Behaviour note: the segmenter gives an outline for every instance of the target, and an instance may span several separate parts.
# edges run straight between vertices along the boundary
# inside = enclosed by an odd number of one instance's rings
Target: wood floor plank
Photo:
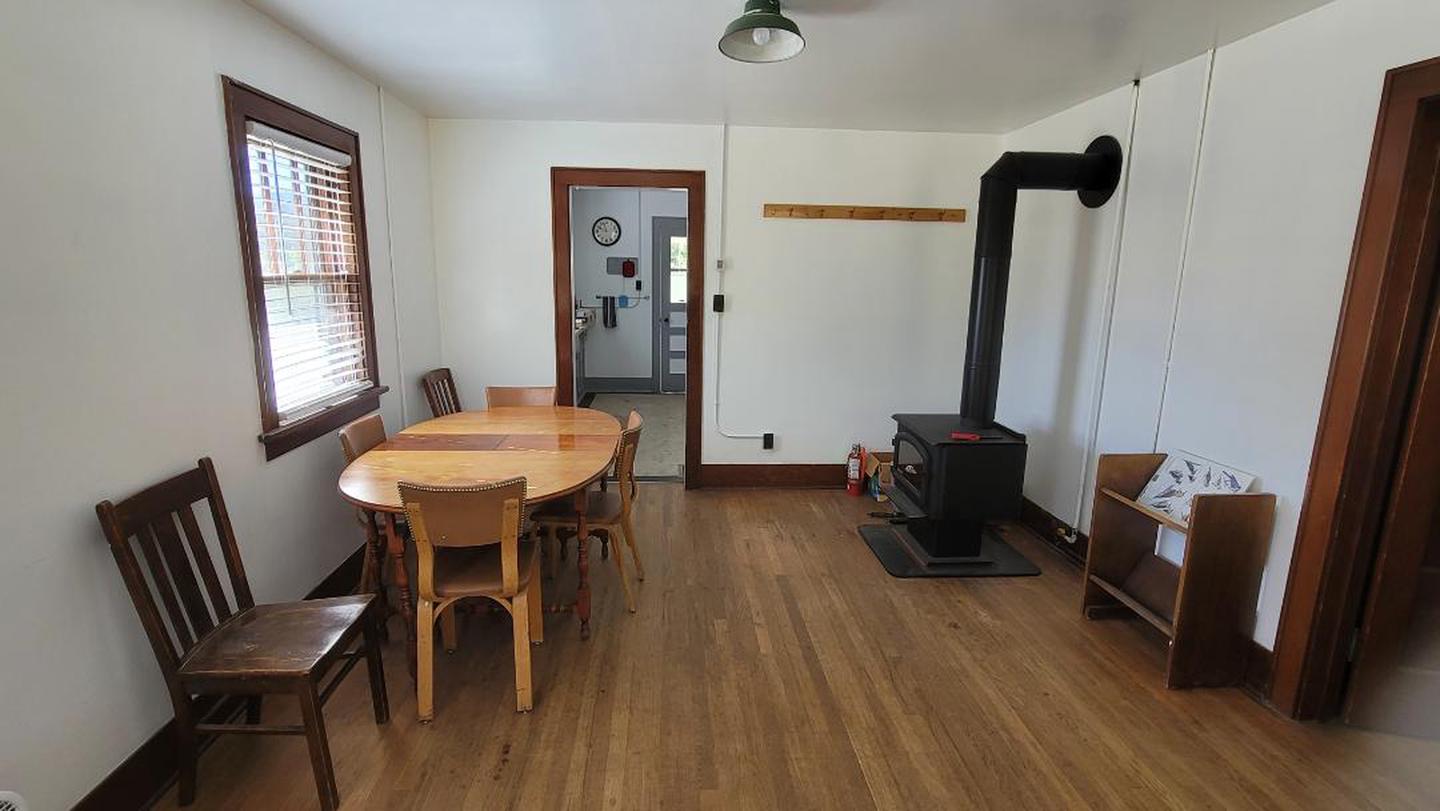
[[[373,725],[363,676],[347,680],[325,709],[344,809],[453,808],[633,809],[1157,808],[1395,809],[1440,807],[1440,745],[1341,727],[1293,724],[1235,690],[1168,691],[1163,686],[1163,640],[1140,621],[1088,621],[1079,616],[1080,574],[1019,527],[1007,527],[1005,535],[1043,569],[1040,577],[996,580],[897,580],[887,576],[854,531],[872,504],[834,491],[685,491],[677,485],[644,484],[635,520],[648,579],[633,584],[640,610],[626,613],[614,566],[593,546],[594,636],[583,643],[571,615],[546,615],[546,643],[534,650],[535,710],[515,714],[508,617],[483,610],[461,616],[459,652],[436,660],[436,721],[419,726],[396,626],[385,656],[394,719],[386,728]],[[273,811],[316,807],[303,741],[235,737],[221,740],[201,758],[198,808]],[[547,601],[574,598],[574,547],[555,582],[546,581]],[[266,705],[266,720],[284,723],[296,710],[278,699]],[[173,791],[158,806],[174,808]]]

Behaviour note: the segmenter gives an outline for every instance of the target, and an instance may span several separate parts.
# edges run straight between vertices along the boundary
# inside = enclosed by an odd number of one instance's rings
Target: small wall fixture
[[[805,41],[797,25],[781,14],[779,0],[747,0],[743,14],[728,25],[718,44],[721,52],[729,58],[742,62],[761,63],[784,61],[797,55],[804,49]]]

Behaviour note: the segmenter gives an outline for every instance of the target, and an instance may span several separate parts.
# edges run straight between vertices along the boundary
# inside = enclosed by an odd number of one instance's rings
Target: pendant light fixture
[[[784,61],[798,55],[806,44],[797,24],[781,14],[779,0],[747,0],[743,14],[728,25],[718,44],[721,52],[729,58],[742,62],[761,63]]]

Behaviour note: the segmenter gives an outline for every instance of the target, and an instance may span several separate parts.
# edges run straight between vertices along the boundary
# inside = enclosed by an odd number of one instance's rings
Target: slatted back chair
[[[538,544],[520,539],[525,519],[526,480],[521,477],[473,485],[439,486],[401,482],[398,486],[417,551],[417,712],[422,723],[433,719],[433,635],[436,616],[454,618],[453,604],[467,597],[485,597],[503,606],[512,616],[517,711],[527,711],[533,708],[529,645],[543,640]],[[445,627],[446,647],[453,650],[454,624]]]
[[[361,657],[368,661],[376,722],[386,723],[388,712],[379,648],[374,637],[373,596],[365,595],[256,607],[212,461],[204,457],[194,469],[157,484],[115,504],[107,500],[96,505],[97,514],[125,584],[159,664],[174,708],[180,767],[179,798],[182,806],[194,800],[198,735],[221,733],[306,734],[322,806],[333,809],[339,803],[320,706]],[[301,726],[260,725],[261,697],[268,692],[298,695],[304,720]],[[246,724],[225,723],[235,705],[211,701],[208,715],[194,696],[246,696]],[[214,562],[194,504],[205,501],[224,564],[224,581]],[[343,664],[323,690],[318,682],[341,660]],[[348,653],[350,645],[363,635],[361,651]]]
[[[442,367],[426,373],[421,377],[421,385],[433,416],[438,417],[463,411],[455,383],[450,369]]]
[[[639,580],[645,580],[645,570],[639,554],[631,514],[639,490],[633,469],[644,420],[637,411],[631,410],[616,449],[614,467],[618,491],[591,491],[586,494],[586,520],[588,529],[603,530],[609,539],[616,541],[617,548],[611,557],[615,560],[627,608],[631,613],[636,611],[636,604],[625,572],[624,549],[628,547]],[[534,518],[544,537],[555,544],[553,559],[559,559],[563,550],[559,545],[559,529],[578,531],[579,521],[578,515],[567,499],[547,504]]]
[[[486,386],[487,408],[494,408],[512,406],[554,406],[556,402],[556,386]]]

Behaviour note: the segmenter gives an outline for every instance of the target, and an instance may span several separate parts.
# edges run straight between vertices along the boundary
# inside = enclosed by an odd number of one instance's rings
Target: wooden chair
[[[634,463],[644,419],[632,409],[618,444],[614,469],[619,491],[592,491],[587,494],[587,527],[605,531],[608,536],[629,548],[639,580],[643,581],[645,577],[643,564],[638,553],[631,515],[638,490],[634,474]],[[556,537],[559,529],[578,531],[578,518],[568,500],[547,505],[536,513],[535,520],[546,539]],[[618,544],[613,556],[619,573],[627,609],[633,613],[636,607],[625,570],[624,551]]]
[[[373,594],[255,606],[211,459],[202,458],[197,468],[145,489],[116,505],[104,500],[95,508],[125,583],[159,663],[174,708],[179,760],[179,803],[188,806],[195,798],[199,735],[222,733],[306,735],[321,808],[336,809],[339,800],[321,707],[362,656],[368,665],[374,715],[377,724],[387,723],[389,714],[376,627]],[[287,693],[298,697],[303,723],[299,725],[260,724],[262,696]],[[224,559],[233,606],[228,600],[192,506],[199,501],[207,502]],[[246,696],[246,723],[229,722],[233,704],[218,702],[218,712],[203,713],[196,696]],[[326,684],[321,684],[337,662],[341,663]],[[350,652],[351,645],[363,636],[359,651]]]
[[[487,386],[486,390],[487,408],[514,406],[554,406],[556,402],[556,388],[552,386]]]
[[[538,543],[520,539],[525,510],[525,478],[518,478],[466,486],[434,486],[401,482],[399,488],[417,553],[417,713],[421,723],[433,720],[433,638],[436,613],[453,618],[453,604],[466,597],[483,597],[495,601],[512,616],[517,711],[526,712],[533,708],[530,657],[530,645],[544,641]],[[449,650],[455,649],[454,624],[445,629],[444,643]]]
[[[339,438],[347,463],[352,463],[366,452],[383,443],[387,436],[382,416],[378,412],[355,420],[340,429]],[[368,511],[356,508],[357,520],[365,531],[367,547],[357,594],[379,591],[384,558],[381,536],[372,516]]]
[[[433,416],[438,417],[463,411],[455,383],[450,369],[442,367],[428,372],[421,377],[421,385]]]

